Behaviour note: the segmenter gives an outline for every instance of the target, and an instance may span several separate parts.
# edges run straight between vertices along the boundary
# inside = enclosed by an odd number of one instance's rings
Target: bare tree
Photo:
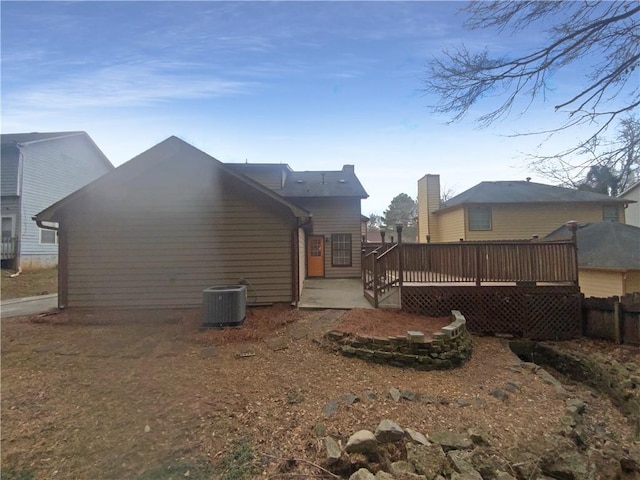
[[[508,114],[519,100],[528,100],[528,104],[548,93],[551,76],[568,65],[578,62],[587,62],[590,67],[580,88],[555,105],[554,110],[565,115],[560,128],[537,132],[549,134],[579,125],[589,124],[592,128],[584,139],[576,146],[544,160],[561,159],[574,155],[595,142],[602,141],[604,133],[619,116],[637,109],[640,104],[640,89],[636,70],[640,62],[640,4],[636,2],[580,1],[492,1],[472,3],[464,9],[469,15],[464,27],[471,29],[495,28],[500,33],[508,29],[518,31],[535,24],[551,25],[546,28],[546,43],[533,51],[512,57],[492,57],[486,49],[478,53],[471,51],[464,46],[443,52],[443,56],[431,61],[426,82],[427,91],[437,94],[441,102],[432,109],[440,113],[453,114],[452,121],[461,120],[477,102],[487,96],[500,96],[504,100],[497,107],[481,115],[477,120],[483,127]]]

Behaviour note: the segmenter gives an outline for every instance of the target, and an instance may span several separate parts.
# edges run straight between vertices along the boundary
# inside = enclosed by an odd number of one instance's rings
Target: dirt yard
[[[0,279],[0,295],[2,300],[14,298],[27,297],[57,293],[58,285],[58,272],[57,268],[51,268],[42,270],[24,271],[18,276],[11,279],[10,275],[16,273],[12,270],[2,269]]]
[[[558,425],[565,403],[554,394],[554,389],[529,370],[512,368],[519,361],[498,338],[474,337],[472,359],[462,367],[451,371],[420,372],[367,363],[333,354],[322,346],[322,334],[340,323],[342,311],[298,311],[283,307],[250,310],[242,328],[199,331],[199,311],[92,312],[70,311],[50,316],[2,320],[2,478],[23,479],[199,479],[286,478],[285,471],[319,474],[311,464],[323,462],[317,431],[325,426],[327,433],[341,439],[360,429],[374,429],[381,419],[388,418],[427,434],[442,430],[464,432],[471,427],[483,430],[496,448],[509,448],[543,438]],[[590,395],[588,412],[599,417],[616,441],[629,442],[634,432],[623,417],[603,395]],[[355,311],[344,317],[345,322],[369,321],[391,325],[392,313],[379,310]],[[392,387],[440,401],[393,401],[388,394]],[[506,402],[489,394],[511,382],[518,386]],[[243,470],[246,457],[258,460],[257,470]],[[432,328],[424,318],[413,318],[412,327]],[[568,385],[568,389],[589,396],[586,387]],[[340,400],[353,393],[361,399],[351,404]],[[325,406],[337,400],[338,410],[330,414]]]

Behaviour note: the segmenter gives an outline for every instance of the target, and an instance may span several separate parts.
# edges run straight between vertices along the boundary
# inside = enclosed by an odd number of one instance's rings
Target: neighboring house
[[[634,184],[629,188],[617,196],[619,198],[630,202],[625,212],[625,223],[632,226],[640,227],[640,181]]]
[[[578,251],[579,283],[581,291],[586,297],[603,297],[620,296],[640,291],[640,228],[616,222],[600,222],[594,223],[579,224],[576,236]],[[571,239],[571,233],[567,227],[563,225],[545,237],[545,241],[562,240]]]
[[[202,304],[202,289],[216,285],[246,283],[249,303],[297,302],[306,274],[317,275],[316,254],[321,254],[325,276],[360,276],[360,198],[346,184],[357,184],[360,196],[366,195],[350,166],[339,172],[294,172],[286,165],[241,166],[224,164],[176,137],[170,137],[99,179],[37,214],[37,221],[59,222],[60,254],[59,306],[80,307],[188,307]],[[320,238],[320,245],[327,243],[327,256],[313,239]]]
[[[85,132],[42,133],[1,134],[1,201],[2,223],[2,262],[8,266],[26,269],[53,266],[58,262],[58,239],[54,230],[39,228],[32,218],[36,213],[113,169],[113,165]]]
[[[528,181],[505,181],[483,182],[441,204],[439,175],[427,175],[418,181],[418,218],[419,242],[427,242],[427,234],[431,242],[529,239],[535,236],[542,238],[560,225],[572,220],[582,223],[590,223],[604,221],[625,222],[625,207],[632,201],[590,192],[540,184]]]

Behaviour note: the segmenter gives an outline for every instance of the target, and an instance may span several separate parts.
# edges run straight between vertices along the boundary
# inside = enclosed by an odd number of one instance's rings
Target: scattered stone
[[[442,405],[447,405],[450,403],[449,400],[443,397],[437,397],[423,396],[422,399],[425,403],[429,404]]]
[[[288,348],[287,338],[280,336],[278,337],[272,337],[264,340],[265,343],[270,350],[275,351],[279,351]]]
[[[505,367],[510,371],[516,373],[521,373],[522,371],[522,367],[519,365],[512,365]]]
[[[511,393],[515,393],[517,391],[521,389],[521,387],[519,383],[514,381],[508,381],[505,386],[505,390],[506,390]]]
[[[485,406],[486,405],[486,401],[481,397],[480,396],[476,396],[474,399],[477,405],[481,406]]]
[[[446,431],[441,431],[429,436],[431,441],[441,446],[445,452],[451,450],[466,450],[472,448],[473,444],[469,438],[463,435],[454,432]]]
[[[503,402],[508,400],[509,396],[506,392],[500,389],[494,389],[489,392],[489,394],[498,399],[503,401]]]
[[[553,478],[570,480],[587,478],[587,468],[585,458],[575,450],[556,445],[554,449],[545,453],[540,460],[540,466],[542,473]]]
[[[304,395],[302,391],[297,389],[291,389],[287,392],[286,397],[286,402],[291,405],[302,403],[304,400]]]
[[[495,480],[516,480],[513,476],[505,472],[498,472],[495,477]]]
[[[210,347],[206,347],[202,349],[201,350],[199,356],[204,359],[213,357],[217,355],[217,351],[216,347],[212,346]]]
[[[371,432],[367,430],[361,430],[349,436],[345,449],[346,453],[375,453],[377,450],[377,443],[375,435]]]
[[[334,465],[340,461],[342,455],[342,451],[340,446],[336,440],[329,436],[324,438],[326,458],[326,462],[328,466]]]
[[[292,340],[300,340],[306,338],[308,335],[308,331],[306,327],[302,325],[295,325],[289,330],[289,335]]]
[[[353,473],[349,478],[349,480],[375,480],[376,478],[370,471],[364,468],[362,468]]]
[[[250,351],[245,351],[235,354],[236,359],[237,358],[247,358],[252,357],[256,355],[254,352]]]
[[[383,419],[378,426],[375,432],[375,437],[378,442],[383,443],[392,443],[401,440],[405,435],[404,430],[396,423],[388,419]]]
[[[402,398],[409,401],[414,401],[418,399],[418,394],[410,390],[403,390],[401,393],[401,398]]]
[[[375,478],[377,480],[397,480],[392,475],[382,470],[381,470],[376,473]]]
[[[389,394],[392,399],[396,402],[398,402],[399,401],[401,397],[401,392],[396,388],[394,387],[389,390]]]
[[[145,424],[144,431],[145,433],[149,433],[151,429],[151,427],[147,424],[146,426]]]
[[[457,407],[461,408],[471,406],[471,402],[465,399],[457,399],[455,402],[457,406]]]
[[[349,394],[345,394],[340,397],[340,401],[346,405],[351,405],[360,401],[360,399],[358,396],[351,393],[347,393]]]
[[[524,368],[531,371],[531,372],[536,373],[542,367],[540,367],[536,364],[532,362],[522,362],[520,365]]]
[[[461,478],[465,480],[483,480],[481,475],[475,469],[472,464],[468,453],[456,450],[452,450],[447,453],[447,455],[452,464],[454,470],[462,476]]]
[[[438,445],[420,445],[409,443],[406,445],[407,453],[407,461],[413,465],[417,473],[425,476],[430,480],[435,478],[444,468],[446,461],[446,457],[442,448]]]
[[[488,445],[489,443],[486,433],[474,428],[470,428],[468,431],[468,435],[471,441],[476,445]]]
[[[417,444],[426,445],[430,445],[430,443],[426,437],[426,436],[421,433],[410,428],[405,428],[406,438],[412,442]]]
[[[335,400],[330,400],[323,408],[323,414],[325,418],[329,418],[330,417],[337,412],[338,408],[338,402]]]
[[[402,476],[407,473],[413,474],[416,472],[415,468],[413,464],[407,461],[402,460],[398,461],[392,463],[389,468],[390,472],[393,476],[398,477]]]
[[[573,398],[565,400],[565,404],[567,408],[570,413],[575,413],[580,415],[584,414],[585,410],[585,404],[583,400],[576,398]]]
[[[321,422],[317,422],[312,429],[312,432],[314,436],[318,438],[327,436],[327,432],[326,425]]]
[[[375,391],[371,390],[367,390],[365,393],[365,397],[370,400],[375,400],[377,399],[377,395]]]

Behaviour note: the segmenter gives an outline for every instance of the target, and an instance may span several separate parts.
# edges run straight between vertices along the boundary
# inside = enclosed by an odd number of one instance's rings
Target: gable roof
[[[0,134],[0,142],[2,147],[11,146],[20,146],[27,145],[39,142],[77,136],[84,137],[92,146],[96,151],[101,160],[110,168],[115,168],[111,162],[88,134],[84,131],[70,131],[66,132],[42,132],[20,133]]]
[[[209,155],[175,136],[171,136],[91,183],[62,199],[36,215],[34,219],[38,221],[55,221],[58,214],[69,206],[82,199],[86,195],[107,191],[114,187],[128,182],[137,177],[166,162],[176,159],[182,159],[190,157],[198,157],[214,163],[217,167],[230,176],[244,183],[255,190],[273,199],[286,207],[297,217],[310,218],[312,214],[306,210],[283,198],[274,192],[251,179],[228,168],[221,162]]]
[[[617,222],[607,221],[603,222],[579,224],[576,234],[578,250],[578,266],[587,267],[622,270],[640,270],[640,228]],[[565,224],[545,237],[545,240],[563,240],[571,238],[571,233]]]
[[[231,163],[226,165],[239,172],[248,174],[252,171],[271,170],[285,175],[282,188],[275,190],[284,197],[351,197],[368,198],[367,194],[356,175],[353,165],[344,165],[341,171],[294,171],[288,164],[272,164]]]
[[[287,175],[281,194],[286,197],[350,197],[367,198],[368,194],[364,189],[356,175],[352,165],[345,165],[341,171],[307,171],[297,172],[293,171]]]
[[[596,193],[524,181],[485,181],[452,198],[443,204],[439,210],[443,210],[456,206],[467,204],[485,204],[508,203],[516,204],[529,203],[567,203],[584,202],[618,204],[630,202],[627,200]]]
[[[618,193],[618,197],[622,197],[630,193],[636,189],[640,187],[640,181],[637,182],[633,184],[628,188],[624,191],[619,194]]]

